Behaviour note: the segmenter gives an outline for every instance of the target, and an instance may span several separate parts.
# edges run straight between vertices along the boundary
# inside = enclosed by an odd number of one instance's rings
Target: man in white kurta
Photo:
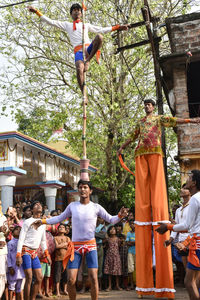
[[[191,196],[189,203],[187,216],[183,223],[172,225],[174,224],[160,224],[160,227],[156,231],[161,234],[165,233],[168,230],[172,230],[176,232],[187,231],[189,232],[191,238],[190,240],[188,260],[186,271],[186,274],[184,282],[190,298],[190,300],[199,300],[199,290],[198,290],[200,271],[200,170],[192,170],[187,180],[185,188],[189,189]]]
[[[17,251],[16,263],[18,266],[23,265],[24,273],[25,273],[26,281],[24,290],[25,294],[25,299],[27,300],[32,299],[30,300],[35,300],[39,289],[39,287],[42,281],[42,275],[40,261],[37,255],[37,251],[40,245],[46,257],[50,260],[48,253],[46,242],[46,226],[44,225],[40,227],[36,230],[32,224],[41,216],[42,211],[42,207],[39,201],[36,201],[31,204],[31,208],[33,216],[24,221],[20,234],[18,242]],[[35,279],[33,287],[32,292],[31,292],[32,275],[34,274]]]

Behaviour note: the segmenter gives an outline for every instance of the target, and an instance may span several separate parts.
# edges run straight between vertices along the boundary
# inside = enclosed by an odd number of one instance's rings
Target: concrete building
[[[14,202],[26,202],[35,200],[39,200],[48,206],[48,210],[50,211],[56,208],[64,209],[69,202],[79,199],[76,189],[77,183],[80,178],[80,160],[76,157],[68,155],[34,139],[22,134],[18,132],[5,132],[0,134],[0,183],[2,210],[4,214],[8,206],[12,206]],[[90,165],[89,168],[89,173],[95,172],[97,169]],[[95,195],[93,199],[97,201]]]

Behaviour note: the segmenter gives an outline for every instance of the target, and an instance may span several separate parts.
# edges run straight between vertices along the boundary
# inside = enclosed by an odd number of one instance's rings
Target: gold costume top
[[[161,132],[162,126],[167,127],[175,127],[177,118],[175,117],[165,116],[161,115],[153,116],[155,115],[151,116],[145,116],[144,118],[140,119],[136,125],[134,132],[130,135],[131,140],[134,141],[138,138],[139,140],[138,144],[135,150],[135,157],[140,155],[149,154],[159,154],[163,155],[162,149],[161,146]]]

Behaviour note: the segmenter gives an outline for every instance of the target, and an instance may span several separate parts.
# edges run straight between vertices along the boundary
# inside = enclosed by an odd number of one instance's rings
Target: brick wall
[[[187,51],[188,50],[194,51],[198,51],[200,48],[200,14],[198,13],[192,13],[194,14],[190,14],[167,19],[166,22],[172,53],[183,53]]]

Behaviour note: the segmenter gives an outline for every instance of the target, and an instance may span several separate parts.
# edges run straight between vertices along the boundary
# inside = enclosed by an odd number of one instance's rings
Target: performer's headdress
[[[81,10],[82,13],[82,8],[80,4],[78,3],[76,3],[72,5],[70,9],[70,16],[72,13],[73,9],[77,9],[76,8],[80,10]]]

